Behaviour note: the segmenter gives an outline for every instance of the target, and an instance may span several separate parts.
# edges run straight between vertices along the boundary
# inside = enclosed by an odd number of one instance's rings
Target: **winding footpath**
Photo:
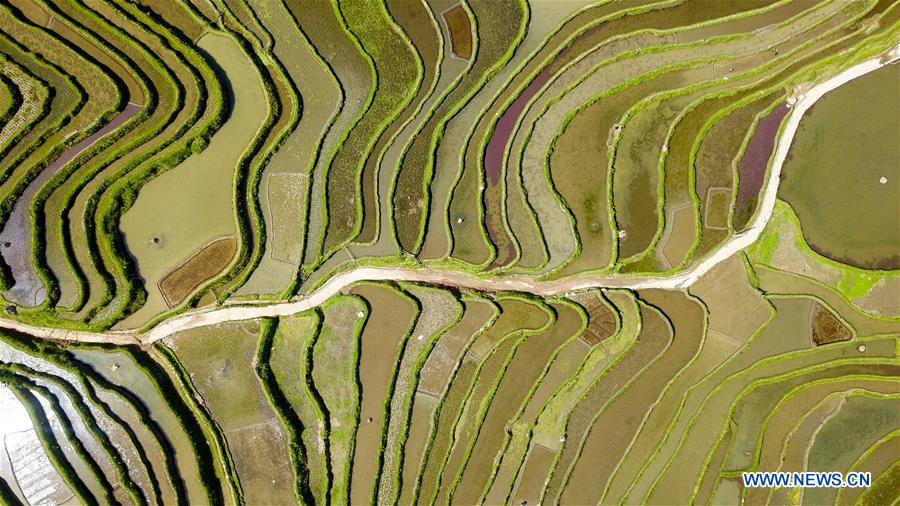
[[[690,286],[714,267],[756,241],[769,221],[774,210],[781,171],[804,113],[828,92],[858,77],[900,60],[900,44],[885,54],[865,61],[850,68],[790,99],[792,110],[778,142],[768,180],[763,192],[759,210],[751,226],[744,232],[733,236],[716,251],[691,268],[676,276],[596,275],[581,275],[557,280],[545,281],[527,276],[510,276],[482,278],[463,272],[422,267],[358,267],[335,275],[309,295],[292,301],[267,304],[230,305],[191,311],[167,319],[145,333],[133,331],[88,332],[33,326],[7,319],[0,319],[0,328],[15,330],[41,338],[68,341],[119,344],[148,344],[185,330],[227,322],[296,314],[317,307],[352,284],[364,281],[396,281],[419,282],[488,291],[513,291],[526,292],[541,296],[563,295],[570,292],[593,288],[662,289],[682,289]]]

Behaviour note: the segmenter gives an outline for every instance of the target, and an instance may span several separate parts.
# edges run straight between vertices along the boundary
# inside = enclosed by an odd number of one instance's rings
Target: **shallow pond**
[[[900,137],[900,93],[900,66],[890,65],[856,79],[828,93],[807,112],[801,122],[782,172],[778,197],[790,203],[800,220],[804,236],[814,250],[827,257],[860,267],[874,269],[900,269],[900,160],[896,145]]]

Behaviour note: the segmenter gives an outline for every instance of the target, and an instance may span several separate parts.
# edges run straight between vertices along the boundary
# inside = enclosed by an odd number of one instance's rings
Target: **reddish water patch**
[[[31,260],[31,224],[28,209],[35,192],[66,164],[87,149],[105,135],[113,131],[133,116],[142,108],[138,105],[128,103],[124,110],[105,125],[89,136],[67,150],[42,171],[31,181],[17,201],[0,234],[0,252],[11,270],[15,283],[12,289],[4,294],[5,298],[24,306],[34,306],[43,302],[46,296],[44,289],[34,270]]]
[[[498,181],[502,170],[504,154],[516,123],[530,100],[550,78],[552,74],[546,67],[532,81],[504,112],[497,123],[486,148],[484,161],[489,183],[495,185]]]
[[[576,50],[578,40],[592,36],[605,27],[605,22],[584,31],[573,41],[561,51],[547,64],[540,71],[523,91],[503,113],[491,135],[485,153],[485,167],[489,184],[496,184],[502,171],[503,157],[514,127],[527,104],[550,79],[553,74],[562,69],[567,62],[571,60]]]
[[[782,121],[790,110],[786,103],[782,103],[773,109],[770,113],[760,120],[738,165],[739,180],[738,185],[738,193],[735,208],[735,215],[749,220],[749,215],[753,210],[749,208],[758,195],[764,182],[769,160],[774,149],[777,134]]]

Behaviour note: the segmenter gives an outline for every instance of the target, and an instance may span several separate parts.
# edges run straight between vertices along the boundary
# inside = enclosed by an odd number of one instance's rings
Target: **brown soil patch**
[[[228,265],[237,250],[237,240],[232,236],[217,239],[207,244],[182,264],[162,278],[159,284],[160,292],[170,309],[180,303],[201,284],[220,272]]]
[[[810,321],[813,340],[817,346],[843,341],[849,341],[852,337],[852,333],[844,324],[827,309],[820,304],[816,303],[813,307]]]
[[[453,54],[458,57],[467,60],[471,59],[472,53],[472,41],[470,20],[467,13],[460,3],[443,12],[442,14],[449,32],[451,41],[451,49]]]
[[[599,300],[583,305],[589,317],[589,322],[581,338],[591,346],[595,345],[606,339],[612,335],[616,328],[616,321],[614,316],[606,305]]]

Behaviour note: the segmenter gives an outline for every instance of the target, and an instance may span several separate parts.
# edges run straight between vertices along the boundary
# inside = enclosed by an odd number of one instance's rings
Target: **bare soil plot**
[[[164,276],[159,283],[159,289],[169,308],[175,307],[204,282],[225,269],[231,261],[237,249],[237,240],[232,236],[217,239],[204,246],[172,271]]]
[[[455,57],[467,60],[471,59],[473,46],[472,39],[472,29],[468,14],[461,4],[458,4],[453,7],[441,13],[450,34],[451,49]]]
[[[270,255],[277,260],[288,263],[297,263],[305,230],[305,221],[306,203],[308,188],[308,178],[305,174],[291,173],[270,174],[268,189],[269,202],[272,207],[272,242]]]
[[[694,207],[690,204],[686,204],[678,208],[670,211],[666,221],[666,230],[656,250],[661,251],[667,264],[671,268],[676,268],[681,265],[692,246],[695,239],[694,223],[695,217]]]
[[[700,298],[707,307],[709,314],[709,329],[716,331],[742,344],[747,343],[753,334],[765,324],[772,312],[771,306],[751,284],[746,268],[740,257],[736,255],[723,262],[703,277],[689,289],[690,293]]]
[[[9,147],[10,142],[18,136],[23,134],[32,126],[40,120],[44,107],[44,102],[51,99],[47,88],[36,76],[28,72],[26,68],[17,64],[7,57],[0,69],[9,82],[8,86],[15,89],[20,102],[13,116],[7,118],[0,131],[0,148],[5,152]]]
[[[850,340],[853,336],[852,331],[848,328],[833,314],[826,308],[819,304],[815,304],[812,312],[810,318],[813,342],[817,345],[829,344],[835,342]]]
[[[900,314],[900,296],[896,295],[900,292],[900,276],[892,276],[883,278],[874,284],[865,294],[852,299],[853,304],[870,313],[883,316],[892,316]]]

